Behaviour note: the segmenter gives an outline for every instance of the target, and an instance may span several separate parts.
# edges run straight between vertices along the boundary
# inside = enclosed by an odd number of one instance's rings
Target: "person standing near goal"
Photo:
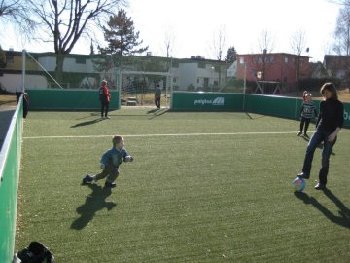
[[[308,144],[305,155],[302,170],[297,176],[305,179],[309,179],[314,153],[318,145],[322,142],[324,143],[322,154],[321,168],[319,171],[319,180],[315,187],[316,190],[322,190],[326,189],[327,180],[329,169],[330,158],[333,146],[336,140],[338,132],[341,130],[344,120],[343,113],[344,115],[344,108],[342,102],[339,101],[336,89],[333,83],[328,82],[323,85],[320,91],[324,99],[320,104],[320,111],[316,126],[316,130]]]
[[[159,84],[157,84],[155,91],[155,104],[158,110],[159,108],[160,110],[160,102],[161,94],[161,90],[159,86]]]
[[[109,115],[108,117],[110,98],[111,100],[111,95],[109,89],[107,85],[107,81],[105,80],[103,80],[99,89],[99,98],[101,106],[101,118],[105,117],[106,119],[110,119]]]
[[[116,180],[119,175],[119,169],[120,165],[124,162],[131,162],[135,159],[128,154],[124,147],[124,141],[123,137],[119,135],[115,135],[112,140],[113,144],[113,147],[102,155],[100,162],[100,166],[102,170],[101,172],[95,175],[86,175],[83,179],[83,184],[88,184],[97,181],[101,179],[106,178],[105,187],[109,187],[112,188],[116,187]]]

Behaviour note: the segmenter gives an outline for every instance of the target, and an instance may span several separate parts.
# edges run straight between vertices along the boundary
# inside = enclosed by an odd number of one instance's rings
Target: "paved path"
[[[0,105],[0,148],[1,150],[4,141],[11,122],[13,116],[16,110],[16,106],[14,105],[13,105],[4,104]]]

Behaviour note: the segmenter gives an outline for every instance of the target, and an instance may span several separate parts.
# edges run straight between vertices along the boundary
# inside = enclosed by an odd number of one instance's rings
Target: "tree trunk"
[[[62,87],[63,73],[63,69],[64,55],[60,53],[56,54],[56,60],[55,75],[55,79]]]

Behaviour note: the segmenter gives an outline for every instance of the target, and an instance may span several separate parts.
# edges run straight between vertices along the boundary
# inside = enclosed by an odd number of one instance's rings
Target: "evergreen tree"
[[[6,66],[6,55],[4,51],[2,49],[0,45],[0,68],[5,68]]]
[[[233,46],[229,48],[228,47],[227,54],[225,60],[228,63],[234,63],[232,62],[236,61],[237,57],[237,53],[234,47]]]
[[[143,53],[148,50],[148,46],[146,47],[138,47],[144,42],[139,40],[139,31],[135,32],[134,24],[132,20],[126,16],[126,12],[123,10],[119,10],[118,15],[110,16],[107,26],[103,26],[104,35],[105,39],[108,43],[108,47],[104,48],[99,47],[99,52],[102,54],[112,55],[115,54],[119,56],[124,56],[138,54]]]

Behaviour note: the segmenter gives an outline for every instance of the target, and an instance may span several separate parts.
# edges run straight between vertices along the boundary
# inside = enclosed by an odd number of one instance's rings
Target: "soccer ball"
[[[304,189],[306,185],[306,183],[304,179],[300,177],[296,177],[293,181],[292,183],[294,187],[297,192],[302,192]]]

